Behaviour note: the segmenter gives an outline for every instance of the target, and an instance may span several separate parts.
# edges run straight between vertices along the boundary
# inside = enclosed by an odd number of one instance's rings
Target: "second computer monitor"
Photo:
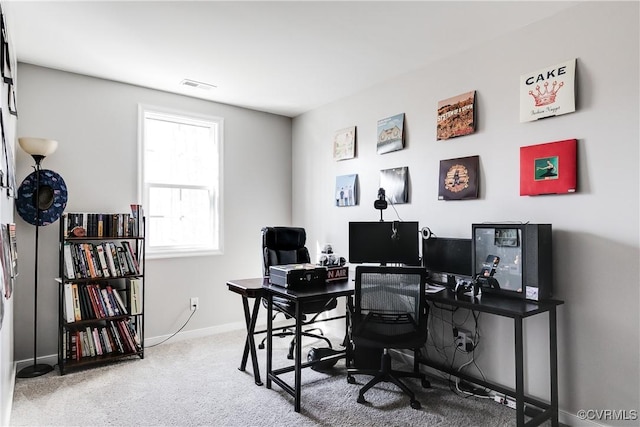
[[[404,221],[399,221],[379,222],[349,222],[349,262],[354,264],[363,263],[391,264],[420,265],[419,256],[419,239],[418,222]]]
[[[423,240],[423,265],[429,273],[434,273],[445,274],[451,276],[460,276],[471,277],[473,274],[472,249],[472,240],[460,238],[444,238],[433,237]]]

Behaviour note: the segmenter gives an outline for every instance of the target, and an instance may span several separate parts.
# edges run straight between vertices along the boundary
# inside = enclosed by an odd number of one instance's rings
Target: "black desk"
[[[427,302],[447,305],[514,319],[515,341],[515,359],[516,381],[515,390],[456,371],[426,359],[419,360],[421,363],[447,373],[491,389],[516,399],[516,417],[518,426],[538,425],[549,418],[554,426],[558,426],[558,387],[556,309],[564,301],[554,300],[538,302],[483,295],[480,299],[467,296],[459,296],[447,290],[438,293],[425,295]],[[240,370],[244,371],[249,353],[251,354],[256,384],[262,385],[259,374],[253,334],[267,332],[267,388],[271,388],[271,381],[275,382],[295,398],[295,411],[300,412],[300,401],[301,369],[313,363],[302,363],[301,345],[296,345],[294,366],[273,370],[272,365],[272,332],[281,328],[273,328],[272,319],[272,295],[280,296],[295,302],[298,315],[302,312],[302,305],[306,302],[332,297],[351,296],[356,286],[352,280],[330,284],[326,287],[309,291],[294,291],[271,285],[263,278],[247,279],[227,281],[228,289],[242,295],[247,329],[247,336]],[[549,317],[550,395],[550,404],[524,394],[524,364],[523,319],[546,312]],[[254,327],[261,297],[266,298],[268,303],[267,330],[256,332]],[[525,403],[540,408],[543,412],[535,416],[525,424]],[[293,388],[277,376],[295,370],[295,383]],[[296,322],[295,328],[296,342],[301,343],[301,322]],[[252,315],[249,312],[248,298],[255,298]],[[335,358],[346,357],[343,353]]]
[[[460,296],[446,289],[434,294],[427,294],[426,298],[428,302],[463,308],[478,312],[492,314],[513,319],[515,336],[515,390],[478,378],[456,371],[426,359],[419,361],[424,364],[447,373],[494,390],[516,399],[516,420],[518,426],[538,425],[547,420],[551,420],[553,426],[558,426],[558,378],[556,308],[565,302],[558,300],[549,300],[538,302],[485,295],[478,298],[464,295]],[[524,394],[524,364],[523,319],[539,314],[548,312],[550,372],[550,404]],[[540,410],[532,419],[525,423],[525,402]]]
[[[232,280],[227,282],[228,289],[233,292],[240,294],[242,298],[247,334],[242,360],[239,369],[241,371],[245,371],[248,356],[250,351],[252,363],[255,383],[260,386],[263,385],[260,377],[255,344],[254,335],[265,331],[256,332],[255,327],[261,300],[263,294],[262,287],[263,279],[242,279],[238,280]],[[249,299],[254,299],[253,310],[249,311]]]
[[[272,324],[273,296],[284,297],[295,304],[295,319],[302,319],[303,304],[328,298],[349,297],[354,293],[354,281],[347,280],[330,283],[323,287],[306,290],[291,290],[280,286],[272,285],[265,281],[262,286],[263,296],[267,301],[267,377],[266,386],[270,389],[272,381],[277,384],[294,398],[294,410],[300,413],[301,387],[301,369],[313,365],[313,362],[302,362],[302,334],[302,322],[297,321],[295,325],[295,340],[294,365],[274,370],[272,364],[272,336],[273,329]],[[294,370],[294,387],[286,383],[279,375],[286,373]],[[345,357],[345,351],[322,360],[326,361]]]

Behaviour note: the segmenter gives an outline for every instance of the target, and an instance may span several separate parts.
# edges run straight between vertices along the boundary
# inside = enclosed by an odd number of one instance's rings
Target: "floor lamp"
[[[53,203],[54,199],[53,189],[49,186],[41,186],[41,163],[44,158],[57,150],[58,142],[54,140],[39,138],[19,138],[19,145],[24,151],[32,156],[35,162],[35,192],[32,197],[32,201],[34,209],[34,215],[33,222],[25,217],[24,219],[35,225],[35,257],[34,280],[34,313],[33,336],[33,364],[25,367],[17,373],[17,377],[22,378],[31,378],[43,375],[53,370],[51,365],[37,363],[37,341],[38,287],[38,251],[39,229],[41,222],[41,211],[49,209]]]

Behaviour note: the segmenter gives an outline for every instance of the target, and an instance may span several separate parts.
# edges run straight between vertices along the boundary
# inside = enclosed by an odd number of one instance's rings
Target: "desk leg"
[[[523,322],[522,318],[517,317],[514,319],[515,325],[515,369],[516,391],[516,416],[517,426],[524,426],[525,421],[524,406],[524,372],[523,349]]]
[[[247,360],[250,351],[254,375],[255,384],[259,386],[263,385],[260,376],[256,350],[254,336],[255,327],[261,299],[260,297],[256,298],[255,299],[252,312],[250,315],[249,309],[248,298],[243,295],[243,306],[245,315],[245,319],[247,331],[247,338],[245,344],[241,365],[239,369],[241,371],[245,371]]]
[[[271,387],[272,363],[272,322],[273,324],[272,315],[273,304],[272,295],[267,291],[267,349],[267,375],[266,386],[269,390]]]
[[[556,308],[555,306],[549,310],[549,330],[550,352],[550,383],[551,389],[550,389],[552,417],[551,420],[552,426],[557,427],[559,424],[558,401],[558,372],[557,349]]]
[[[295,399],[294,408],[295,412],[300,412],[301,402],[301,373],[302,341],[302,303],[298,300],[295,305],[296,309],[295,343],[295,394]]]
[[[347,296],[346,304],[345,323],[345,336],[343,344],[345,348],[345,364],[346,368],[350,368],[353,355],[353,351],[351,347],[351,314],[353,311],[353,300],[352,296]]]

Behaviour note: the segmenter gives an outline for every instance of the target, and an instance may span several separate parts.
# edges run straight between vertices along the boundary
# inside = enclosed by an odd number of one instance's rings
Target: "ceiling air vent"
[[[204,83],[189,79],[185,79],[181,81],[181,85],[196,88],[207,90],[211,89],[212,88],[216,88],[216,86],[211,84]]]

